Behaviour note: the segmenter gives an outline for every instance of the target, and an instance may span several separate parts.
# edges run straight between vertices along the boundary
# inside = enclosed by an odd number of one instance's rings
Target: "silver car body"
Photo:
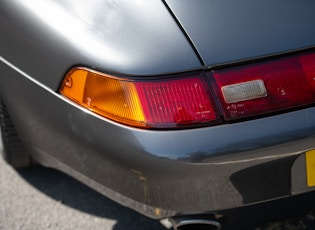
[[[94,0],[86,1],[64,0],[1,0],[0,8],[0,94],[25,145],[34,159],[44,165],[62,170],[116,201],[153,218],[161,218],[184,214],[210,213],[314,190],[306,185],[304,152],[315,148],[315,108],[310,106],[288,112],[223,125],[181,130],[145,130],[121,125],[86,110],[60,95],[58,90],[65,73],[74,66],[83,66],[117,76],[147,78],[196,70],[210,70],[240,63],[271,58],[315,48],[315,2],[310,0],[302,1],[258,1],[242,0],[238,1],[176,0]]]

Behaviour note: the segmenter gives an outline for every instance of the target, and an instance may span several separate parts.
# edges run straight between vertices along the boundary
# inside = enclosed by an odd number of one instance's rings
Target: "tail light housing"
[[[209,123],[216,123],[218,120],[217,113],[210,97],[209,88],[205,80],[205,76],[201,73],[183,77],[168,79],[157,79],[153,81],[139,80],[134,80],[119,78],[85,68],[77,68],[70,71],[66,76],[61,86],[60,93],[84,107],[109,119],[131,126],[146,128],[174,128],[192,126],[198,126]]]
[[[60,87],[61,94],[84,107],[104,117],[123,124],[135,127],[159,129],[182,128],[214,125],[251,117],[290,109],[315,103],[315,53],[308,53],[262,62],[219,70],[213,70],[174,75],[170,77],[166,76],[149,80],[136,78],[132,79],[118,77],[85,68],[74,68],[67,73]]]
[[[215,86],[225,120],[231,120],[289,109],[310,104],[315,102],[315,54],[307,54],[260,63],[218,71],[214,71],[209,75],[214,78]]]

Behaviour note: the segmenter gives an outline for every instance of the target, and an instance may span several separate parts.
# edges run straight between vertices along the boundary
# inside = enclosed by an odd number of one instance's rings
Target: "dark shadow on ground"
[[[59,171],[52,169],[39,166],[36,166],[31,168],[18,170],[18,172],[26,181],[39,190],[54,199],[66,205],[86,213],[96,216],[112,219],[117,221],[117,223],[112,230],[148,230],[146,229],[155,230],[167,230],[159,221],[148,218],[116,203],[74,179]]]
[[[54,199],[61,202],[65,205],[96,216],[116,220],[117,224],[113,228],[113,230],[167,230],[159,221],[148,218],[116,203],[98,193],[74,179],[59,171],[39,166],[32,167],[34,168],[18,170],[18,172],[26,181],[39,190]],[[222,230],[243,229],[268,230],[305,229],[315,229],[315,192],[311,192],[306,194],[258,205],[245,207],[234,210],[229,210],[224,212],[225,216],[221,219],[223,226]]]
[[[227,224],[224,230],[241,229],[270,230],[298,230],[302,229],[311,230],[315,229],[315,192],[310,192],[305,194],[299,195],[293,197],[276,200],[260,204],[245,207],[234,210],[227,211],[225,220]]]

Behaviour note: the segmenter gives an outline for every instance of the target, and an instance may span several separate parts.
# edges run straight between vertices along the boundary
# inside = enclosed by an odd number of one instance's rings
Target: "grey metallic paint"
[[[184,35],[178,27],[161,1],[132,1],[92,0],[87,2],[71,0],[56,1],[50,0],[44,2],[40,0],[3,0],[0,4],[0,28],[8,28],[0,31],[1,43],[0,52],[3,57],[39,81],[55,90],[59,87],[61,78],[70,67],[82,64],[112,73],[138,76],[163,74],[201,68],[201,65],[193,50]]]
[[[54,167],[66,172],[115,200],[153,218],[162,218],[180,214],[212,212],[282,197],[315,189],[304,187],[295,181],[305,180],[305,175],[294,174],[303,167],[301,159],[305,151],[315,148],[315,108],[310,108],[243,122],[195,129],[166,131],[144,130],[123,126],[96,115],[78,106],[59,95],[56,91],[64,74],[70,67],[80,64],[116,74],[147,76],[204,68],[186,36],[177,26],[170,13],[161,1],[102,1],[92,0],[88,4],[72,0],[48,0],[43,3],[39,0],[24,1],[20,0],[5,0],[0,2],[0,29],[0,55],[0,92],[23,140],[35,159],[44,165]],[[211,65],[246,59],[315,45],[314,29],[302,37],[289,38],[281,45],[278,40],[283,40],[282,33],[276,33],[276,26],[272,24],[268,30],[275,32],[274,37],[264,42],[259,39],[260,32],[256,35],[248,33],[254,28],[252,22],[244,20],[256,14],[263,14],[249,0],[243,10],[250,8],[257,10],[244,15],[241,7],[231,8],[226,4],[213,1],[213,6],[194,4],[187,1],[185,5],[172,1],[166,1],[179,19],[205,63]],[[221,31],[223,37],[207,40],[211,34],[209,30],[203,30],[202,24],[206,20],[212,20],[210,16],[226,25]],[[233,30],[242,29],[249,41],[246,49],[240,37],[226,39],[229,31],[228,26]],[[315,16],[297,12],[300,21],[292,24],[294,28],[302,23],[306,32],[314,22],[304,23]],[[240,25],[219,12],[227,9],[243,16],[239,19],[244,23]],[[296,4],[289,4],[280,19],[281,26],[287,20],[291,21],[291,15],[285,12],[292,12]],[[193,20],[185,21],[183,15],[190,12],[186,6],[197,7]],[[274,11],[265,11],[267,18],[276,17],[274,12],[281,12],[278,4],[274,4]],[[74,23],[73,27],[82,28],[74,31],[67,25],[68,19]],[[94,14],[86,9],[93,5],[98,14]],[[314,4],[305,0],[309,5],[305,9],[308,13]],[[58,22],[64,17],[65,21],[64,30]],[[206,7],[210,10],[216,9],[213,14],[206,15]],[[92,46],[94,42],[99,45],[99,49]],[[286,35],[293,35],[286,28]],[[84,40],[77,40],[73,33]],[[204,31],[205,37],[197,36]],[[92,44],[89,50],[86,41]],[[48,14],[61,18],[55,18],[44,14]],[[232,41],[235,45],[229,44],[227,40]],[[265,20],[262,27],[267,25]]]
[[[278,1],[268,0],[261,1],[245,0],[232,1],[212,0],[196,0],[192,1],[188,0],[166,0],[166,1],[189,36],[199,53],[205,65],[210,66],[260,57],[313,46],[315,34],[314,26],[315,16],[314,12],[315,6],[315,2],[311,0],[295,1],[290,1],[282,0]]]
[[[52,92],[48,91],[29,81],[2,64],[0,69],[8,74],[6,83],[14,88],[1,88],[1,92],[7,95],[11,89],[17,92],[6,100],[20,133],[36,160],[47,166],[55,167],[72,175],[115,200],[153,218],[160,218],[183,213],[197,213],[231,208],[266,200],[291,195],[291,168],[298,156],[310,149],[314,148],[315,109],[311,108],[287,114],[235,124],[230,129],[226,126],[221,126],[179,131],[151,131],[122,127],[79,108]],[[220,145],[227,148],[226,152],[217,148]],[[257,131],[264,127],[265,131],[261,133]],[[304,192],[312,189],[303,187]],[[301,192],[300,188],[294,192]]]

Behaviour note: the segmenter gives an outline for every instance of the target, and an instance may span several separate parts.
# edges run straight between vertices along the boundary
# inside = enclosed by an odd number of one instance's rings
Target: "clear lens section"
[[[233,103],[248,100],[259,98],[267,96],[267,91],[265,87],[264,82],[261,80],[254,80],[256,81],[252,81],[241,83],[224,86],[221,89],[226,103]]]

